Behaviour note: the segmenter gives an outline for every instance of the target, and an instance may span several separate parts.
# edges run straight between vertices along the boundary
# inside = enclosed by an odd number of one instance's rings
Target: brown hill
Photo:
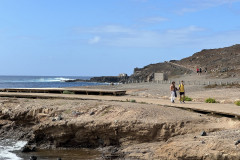
[[[154,73],[165,73],[170,77],[178,75],[189,74],[193,71],[183,66],[181,66],[172,62],[165,62],[163,63],[151,64],[142,68],[135,68],[134,71],[134,75],[133,73],[130,77],[130,82],[131,80],[136,81],[152,81],[154,77]]]
[[[214,49],[205,49],[201,51],[196,53],[191,56],[178,61],[179,60],[172,60],[168,62],[153,64],[148,65],[142,68],[134,68],[134,74],[130,75],[130,80],[141,81],[152,81],[154,73],[160,72],[163,73],[167,73],[168,76],[171,77],[179,75],[189,74],[195,72],[197,67],[201,67],[203,71],[207,70],[207,74],[210,76],[223,77],[221,78],[230,77],[240,77],[240,44],[229,47]]]
[[[240,76],[240,44],[239,44],[229,47],[214,49],[205,49],[201,51],[196,53],[191,56],[175,62],[176,63],[180,65],[183,65],[188,68],[194,70],[196,70],[197,67],[201,67],[203,70],[207,69],[208,74],[211,75],[221,77],[228,77],[232,76],[233,77],[238,76],[236,77]]]

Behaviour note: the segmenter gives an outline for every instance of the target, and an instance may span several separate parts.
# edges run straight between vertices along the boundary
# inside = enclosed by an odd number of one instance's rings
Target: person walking
[[[197,66],[197,75],[199,75],[199,68]]]
[[[185,100],[185,92],[184,85],[184,81],[182,80],[180,85],[179,86],[180,99],[180,103],[185,103],[184,98]]]
[[[177,92],[176,94],[177,88],[175,87],[175,83],[174,80],[170,86],[171,98],[171,102],[174,103],[175,103],[174,99],[175,101],[175,97],[177,97]]]

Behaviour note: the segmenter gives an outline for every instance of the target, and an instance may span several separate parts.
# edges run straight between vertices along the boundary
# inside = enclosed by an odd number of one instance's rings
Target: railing
[[[226,81],[222,80],[224,81],[219,80],[217,81],[212,80],[210,81],[184,81],[184,84],[189,85],[232,85],[236,84],[240,85],[240,81]],[[148,83],[163,84],[170,84],[175,80],[160,81],[161,80],[155,81],[147,81],[149,82],[136,80],[130,80],[132,81],[128,81],[124,84],[142,83]],[[180,81],[174,81],[177,83],[175,84],[179,84],[182,82]]]

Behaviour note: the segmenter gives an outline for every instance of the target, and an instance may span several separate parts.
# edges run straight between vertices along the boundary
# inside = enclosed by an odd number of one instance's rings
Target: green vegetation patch
[[[240,106],[240,101],[235,101],[234,103],[235,105]]]
[[[217,103],[215,99],[211,98],[209,98],[204,101],[207,103]]]
[[[62,92],[64,93],[62,94],[74,94],[74,92],[66,90]]]
[[[136,100],[135,99],[131,99],[130,102],[135,103],[136,103]]]
[[[192,98],[191,98],[187,96],[185,96],[184,101],[192,101]]]

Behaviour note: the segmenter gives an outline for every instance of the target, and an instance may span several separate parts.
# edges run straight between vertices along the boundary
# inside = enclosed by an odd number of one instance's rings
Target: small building
[[[163,81],[168,80],[168,77],[166,73],[154,73],[154,81]]]

